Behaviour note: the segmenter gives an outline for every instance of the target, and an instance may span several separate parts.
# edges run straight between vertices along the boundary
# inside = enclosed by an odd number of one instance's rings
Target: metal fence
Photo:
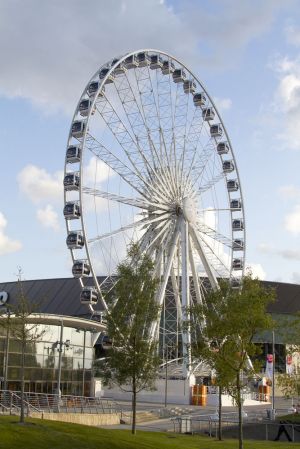
[[[118,413],[122,414],[122,410],[119,404],[115,401],[101,398],[93,397],[75,396],[25,392],[24,395],[24,404],[27,415],[31,412],[52,412],[75,413],[106,414]],[[0,407],[3,413],[9,413],[11,414],[20,411],[21,403],[21,393],[18,391],[0,390]]]

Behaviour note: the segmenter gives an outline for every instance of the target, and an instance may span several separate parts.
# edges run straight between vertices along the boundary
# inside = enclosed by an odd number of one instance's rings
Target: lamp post
[[[274,421],[275,417],[275,333],[273,329],[272,334],[272,352],[273,360],[272,379],[272,418]]]
[[[10,311],[8,308],[6,311],[7,316],[7,320],[6,339],[5,351],[4,364],[4,372],[3,379],[4,377],[3,388],[5,390],[7,390],[8,384],[8,362],[9,350],[10,330]]]

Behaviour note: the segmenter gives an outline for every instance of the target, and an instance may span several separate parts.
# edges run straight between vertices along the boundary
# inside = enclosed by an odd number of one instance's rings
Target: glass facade
[[[94,356],[93,339],[93,333],[89,330],[78,329],[63,325],[61,333],[61,325],[54,325],[38,324],[37,329],[38,334],[42,335],[38,341],[26,342],[25,357],[25,391],[52,394],[57,392],[58,379],[60,374],[61,381],[60,385],[62,394],[80,395],[91,396],[92,365]],[[14,390],[20,390],[21,364],[22,354],[20,341],[9,338],[6,330],[0,329],[0,376],[5,379],[7,374],[7,389]],[[1,383],[1,388],[4,388],[4,380]]]

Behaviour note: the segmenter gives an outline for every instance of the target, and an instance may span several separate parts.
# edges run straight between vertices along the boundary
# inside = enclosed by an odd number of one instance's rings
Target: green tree
[[[43,335],[45,333],[45,329],[41,329],[38,324],[34,323],[32,320],[33,315],[37,310],[38,306],[27,298],[24,292],[22,281],[22,271],[19,269],[18,275],[16,300],[14,304],[7,305],[6,313],[1,315],[0,326],[7,330],[7,338],[10,338],[19,342],[21,347],[21,356],[20,379],[21,388],[20,397],[21,401],[20,408],[20,423],[25,424],[25,419],[24,388],[25,384],[25,355],[28,349],[34,345]]]
[[[136,434],[136,408],[137,394],[144,389],[153,390],[160,362],[158,355],[158,345],[157,341],[149,338],[151,326],[158,318],[159,309],[155,300],[155,293],[158,281],[154,278],[154,268],[151,259],[146,255],[141,253],[138,246],[134,244],[129,248],[127,260],[119,265],[117,271],[118,281],[110,298],[111,303],[115,305],[107,316],[107,332],[112,341],[112,347],[108,351],[107,357],[101,367],[100,374],[105,384],[110,386],[117,385],[124,391],[132,393],[132,433]]]
[[[198,337],[193,348],[193,355],[208,362],[212,368],[216,371],[217,379],[222,389],[226,389],[233,398],[238,408],[239,428],[239,449],[243,449],[243,436],[242,427],[243,423],[242,408],[243,401],[242,394],[245,378],[253,376],[255,371],[249,359],[258,354],[259,346],[254,343],[254,338],[256,334],[272,327],[273,323],[270,315],[266,314],[266,308],[269,303],[274,300],[275,295],[273,290],[264,288],[258,279],[254,279],[248,274],[244,279],[240,290],[232,288],[228,282],[220,282],[220,289],[209,292],[203,305],[198,304],[191,308],[193,326],[197,328],[197,323],[202,322],[202,317],[206,316],[206,323],[201,332],[197,332]]]

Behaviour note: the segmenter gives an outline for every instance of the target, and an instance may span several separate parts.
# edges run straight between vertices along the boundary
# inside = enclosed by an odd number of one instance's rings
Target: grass
[[[238,440],[226,440],[221,442],[202,436],[181,435],[166,433],[146,432],[138,431],[135,437],[128,430],[112,430],[44,420],[32,419],[27,420],[28,425],[22,426],[17,423],[18,418],[9,416],[0,417],[0,449],[119,449],[221,449],[234,449],[238,448]],[[286,449],[287,445],[286,441],[279,442],[253,441],[245,441],[244,445],[245,449],[266,449],[270,448]],[[288,443],[289,447],[300,448],[300,443]]]
[[[277,421],[284,420],[289,421],[289,422],[297,424],[300,423],[300,414],[296,413],[298,414],[290,414],[282,416],[277,417],[276,419]]]

